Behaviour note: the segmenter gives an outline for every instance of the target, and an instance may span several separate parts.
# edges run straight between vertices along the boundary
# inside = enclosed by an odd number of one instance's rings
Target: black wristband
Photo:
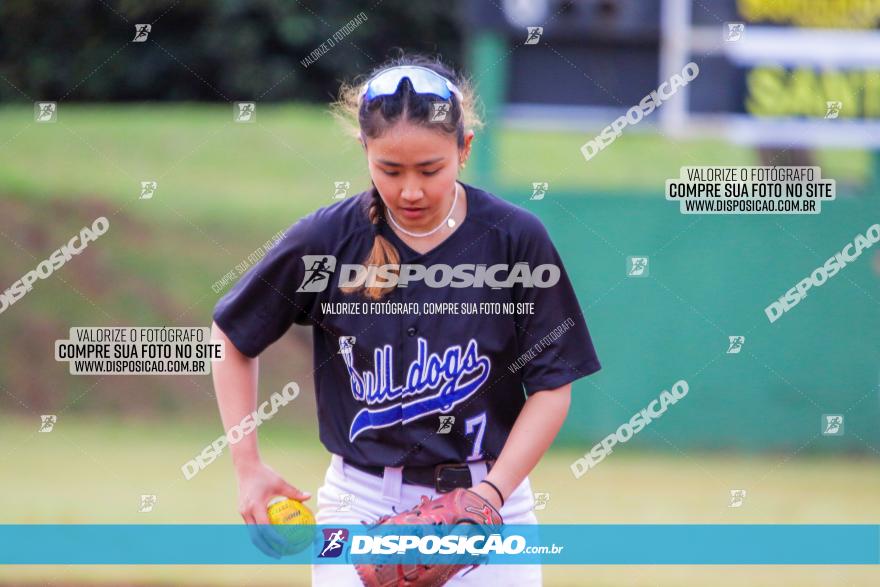
[[[498,487],[493,483],[485,479],[484,478],[481,482],[487,484],[495,490],[499,497],[501,501],[501,506],[503,507],[505,501],[502,493]]]

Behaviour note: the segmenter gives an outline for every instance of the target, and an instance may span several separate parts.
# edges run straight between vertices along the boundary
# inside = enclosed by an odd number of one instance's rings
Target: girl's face
[[[465,136],[465,147],[459,150],[455,136],[423,126],[402,121],[390,128],[380,137],[366,140],[364,146],[366,150],[370,175],[386,206],[399,224],[412,231],[425,231],[435,228],[448,213],[452,202],[459,167],[468,157],[474,133],[469,130]]]

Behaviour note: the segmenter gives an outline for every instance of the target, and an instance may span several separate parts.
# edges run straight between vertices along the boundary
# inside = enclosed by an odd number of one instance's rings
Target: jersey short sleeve
[[[551,287],[525,287],[518,284],[514,289],[513,296],[517,303],[532,303],[533,314],[518,313],[516,319],[517,338],[519,354],[516,363],[527,395],[543,390],[556,388],[596,372],[601,368],[584,316],[561,258],[543,225],[537,217],[530,214],[520,225],[522,230],[515,237],[516,262],[527,261],[533,270],[544,263],[559,267],[559,280]]]
[[[223,296],[215,306],[213,319],[240,352],[250,357],[255,357],[284,334],[293,323],[305,325],[312,323],[318,306],[316,292],[297,292],[305,277],[305,266],[301,257],[321,247],[313,237],[318,233],[311,215],[300,220],[288,229],[283,237],[257,264],[250,268],[228,293]]]

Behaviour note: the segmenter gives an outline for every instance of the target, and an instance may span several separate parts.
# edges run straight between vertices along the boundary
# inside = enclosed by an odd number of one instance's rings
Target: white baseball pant
[[[334,454],[325,476],[325,483],[318,489],[316,520],[317,524],[359,525],[363,521],[371,522],[383,515],[394,514],[392,506],[398,511],[404,511],[418,504],[422,494],[434,499],[438,494],[433,488],[402,483],[401,468],[386,467],[383,478],[359,470],[343,463],[342,457]],[[468,572],[464,568],[445,585],[456,587],[485,587],[490,584],[520,587],[533,587],[542,585],[541,565],[493,565],[480,566]],[[509,495],[500,511],[505,524],[538,524],[533,510],[533,496],[528,477]],[[353,565],[335,564],[312,565],[312,585],[316,587],[363,587]],[[470,465],[472,478],[475,484],[486,476],[486,463],[474,463]]]

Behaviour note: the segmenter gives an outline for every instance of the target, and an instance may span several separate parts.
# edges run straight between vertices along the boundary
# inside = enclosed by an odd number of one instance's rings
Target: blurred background
[[[236,523],[237,487],[228,454],[188,482],[179,468],[222,432],[209,376],[74,376],[54,356],[54,342],[75,326],[208,326],[213,307],[267,241],[305,214],[370,187],[362,149],[327,112],[340,85],[403,51],[439,56],[474,79],[487,125],[477,135],[474,153],[462,179],[536,213],[548,228],[576,289],[604,369],[575,384],[572,412],[557,443],[532,475],[532,487],[547,496],[537,517],[547,523],[876,523],[880,521],[880,251],[872,248],[772,324],[763,309],[880,219],[880,0],[483,0],[417,3],[394,0],[360,2],[0,0],[0,290],[4,290],[100,215],[111,220],[107,233],[0,315],[0,523]],[[665,181],[694,165],[815,165],[837,182],[837,198],[815,215],[685,215],[663,197]],[[310,328],[295,327],[261,357],[261,400],[293,379],[305,392],[259,430],[264,459],[290,482],[315,494],[330,458],[317,439],[313,397]],[[870,567],[546,567],[546,585],[877,585],[880,573]],[[41,567],[0,567],[0,585],[307,585],[307,567]],[[579,480],[568,466],[679,379],[689,381],[689,395]],[[583,145],[691,60],[700,66],[698,78],[588,161],[580,150]],[[627,256],[647,256],[649,271],[643,279],[627,276]],[[236,101],[256,104],[251,123],[236,122]],[[829,435],[824,425],[826,415],[842,415],[842,430]],[[49,124],[37,120],[45,102],[55,104]],[[39,432],[43,414],[57,417],[51,432]],[[141,511],[143,494],[157,496],[151,511]],[[745,337],[740,352],[729,352],[731,336]],[[157,183],[152,198],[141,197],[144,181]]]

